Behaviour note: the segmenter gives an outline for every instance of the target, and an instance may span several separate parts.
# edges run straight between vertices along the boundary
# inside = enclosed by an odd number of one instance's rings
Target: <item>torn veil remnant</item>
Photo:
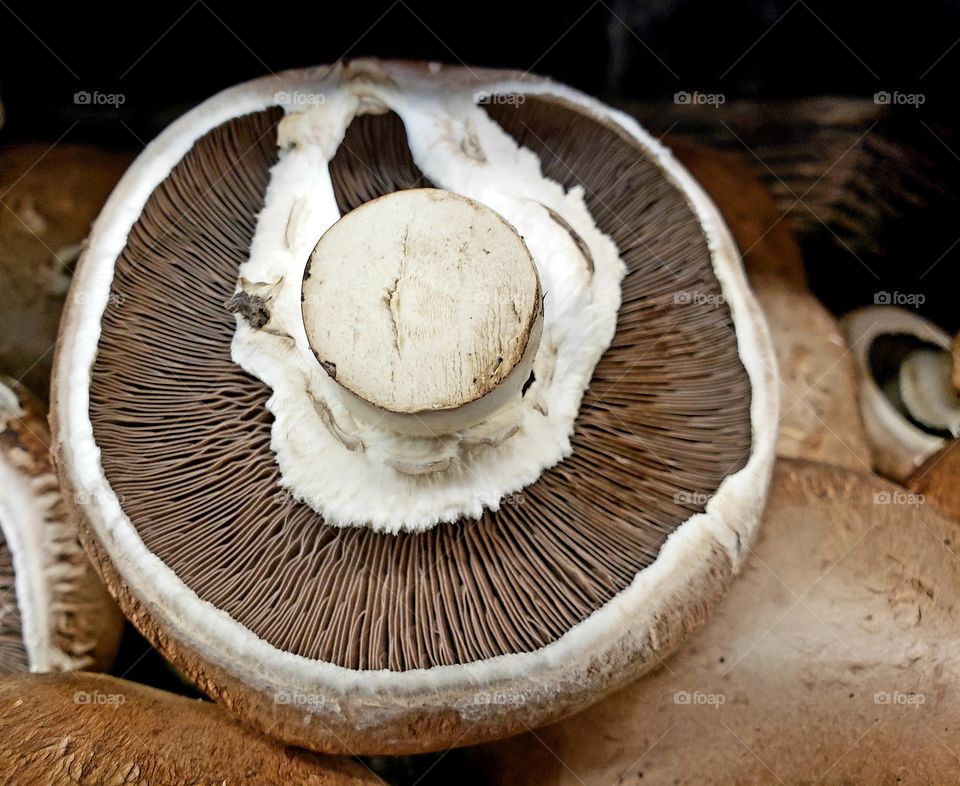
[[[777,410],[770,341],[728,232],[711,202],[667,151],[628,118],[561,84],[507,73],[368,61],[272,76],[227,91],[173,124],[129,171],[94,228],[64,322],[54,395],[62,482],[76,492],[90,544],[110,585],[133,621],[177,666],[245,720],[291,744],[329,751],[400,753],[467,744],[548,722],[596,700],[656,662],[698,624],[731,581],[755,532],[773,460]],[[239,290],[264,298],[270,321],[258,330],[223,307]],[[364,270],[325,270],[325,253],[363,260]],[[503,391],[504,401],[476,419],[463,410]],[[450,419],[425,435],[405,426],[429,415]],[[188,194],[204,194],[203,209],[184,215],[178,204]],[[432,376],[384,386],[383,379],[420,368]],[[486,250],[497,250],[496,277],[476,266]],[[176,279],[181,311],[169,314],[170,279]],[[403,254],[407,242],[431,235],[421,254]],[[123,293],[124,309],[104,308],[110,292]],[[380,210],[379,236],[361,222]],[[279,284],[269,297],[243,283]]]

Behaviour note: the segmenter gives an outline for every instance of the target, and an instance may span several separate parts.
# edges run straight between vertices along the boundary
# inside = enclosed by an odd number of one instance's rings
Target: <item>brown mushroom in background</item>
[[[87,786],[121,783],[133,786],[181,786],[185,784],[245,784],[249,786],[358,786],[383,782],[357,761],[321,756],[287,747],[240,724],[211,702],[189,699],[109,676],[78,672],[59,675],[35,675],[0,678],[0,776],[5,782],[43,786],[66,783]]]
[[[81,145],[59,144],[54,146],[26,144],[0,147],[0,265],[0,366],[46,400],[58,326],[73,267],[92,222],[130,160],[130,156]]]
[[[949,441],[942,450],[934,454],[907,478],[903,485],[912,492],[922,496],[926,504],[945,515],[960,521],[960,450],[958,441]]]
[[[55,671],[81,669],[105,670],[111,665],[121,637],[123,623],[119,612],[81,548],[75,522],[70,519],[48,454],[49,436],[42,405],[17,382],[0,376],[0,674],[24,671]]]
[[[572,784],[655,783],[689,784],[728,783],[954,783],[960,742],[960,661],[955,646],[960,630],[955,611],[960,600],[960,532],[956,523],[924,507],[913,495],[875,476],[809,462],[780,460],[760,535],[742,576],[708,623],[677,656],[663,661],[655,672],[583,713],[537,732],[473,750],[474,759],[494,783],[504,786]]]
[[[287,74],[231,89],[177,122],[133,165],[102,213],[78,269],[63,326],[53,396],[61,480],[80,499],[87,545],[123,609],[145,636],[205,691],[259,729],[291,743],[328,751],[399,753],[462,745],[515,732],[579,709],[652,666],[702,622],[732,579],[753,537],[773,456],[776,401],[771,347],[725,226],[688,173],[628,119],[561,85],[517,74],[366,61]],[[580,253],[574,275],[590,281],[597,271],[581,232],[598,231],[626,268],[614,335],[583,396],[569,454],[501,504],[421,532],[381,532],[366,526],[337,526],[284,488],[272,446],[271,388],[235,362],[233,338],[249,324],[229,310],[278,166],[307,147],[328,171],[331,219],[398,189],[431,187],[413,156],[425,128],[442,129],[462,169],[444,170],[456,186],[456,171],[480,172],[492,153],[522,155],[549,179],[562,222],[531,200],[517,210],[536,211],[559,245]],[[275,97],[284,87],[325,98],[299,147],[277,147],[291,128]],[[442,100],[496,138],[486,151],[470,122],[405,126],[399,115]],[[249,330],[274,330],[273,279],[247,281],[264,301]],[[323,114],[358,99],[341,138],[327,132]],[[311,218],[294,206],[277,225],[284,242]],[[391,507],[380,486],[370,483],[360,496],[367,506]],[[362,441],[342,440],[344,461],[366,448]],[[160,176],[154,152],[166,150],[171,169]],[[114,490],[117,502],[88,495],[93,488]],[[562,213],[575,201],[580,230]],[[480,101],[501,89],[512,101]],[[546,291],[546,315],[559,293]]]
[[[735,154],[706,147],[680,137],[668,137],[664,140],[702,185],[720,209],[740,249],[750,283],[766,317],[775,348],[780,384],[781,408],[777,452],[780,456],[814,460],[862,471],[870,470],[870,455],[857,401],[857,382],[851,354],[837,321],[807,288],[801,253],[790,223],[751,169]]]

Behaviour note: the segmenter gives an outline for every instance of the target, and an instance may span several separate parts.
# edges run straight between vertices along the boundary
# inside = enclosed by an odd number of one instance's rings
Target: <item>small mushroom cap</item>
[[[759,538],[739,579],[712,618],[679,654],[662,662],[659,670],[580,714],[532,734],[477,749],[475,759],[494,784],[547,786],[619,783],[720,784],[737,783],[892,783],[906,773],[911,783],[955,783],[957,750],[960,745],[960,657],[952,644],[960,635],[955,609],[960,601],[960,544],[956,523],[935,513],[897,487],[873,475],[802,461],[779,461]]]
[[[383,782],[358,762],[345,758],[325,757],[287,747],[244,726],[210,702],[189,699],[110,676],[77,672],[57,675],[25,675],[0,679],[0,724],[6,744],[0,742],[0,771],[7,782],[42,786],[65,783],[94,786],[117,783],[133,786],[182,786],[186,784],[245,784],[249,786],[276,786],[281,783],[308,786],[358,786]]]

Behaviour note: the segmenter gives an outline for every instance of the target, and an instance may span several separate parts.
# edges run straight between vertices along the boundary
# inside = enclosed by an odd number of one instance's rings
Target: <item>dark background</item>
[[[705,135],[713,143],[737,149],[775,190],[790,180],[790,168],[806,167],[805,182],[816,183],[816,171],[832,175],[789,216],[798,227],[815,293],[838,314],[875,299],[878,292],[923,293],[922,311],[951,331],[960,329],[960,314],[954,306],[954,271],[960,255],[957,186],[960,181],[960,144],[956,143],[957,81],[960,56],[960,1],[924,0],[909,3],[827,2],[820,0],[748,0],[726,4],[701,0],[595,0],[591,2],[426,4],[412,1],[253,5],[199,0],[177,3],[112,5],[0,2],[0,91],[8,113],[0,142],[65,140],[138,151],[178,114],[224,87],[271,72],[360,56],[409,58],[529,70],[554,77],[635,112],[652,130]],[[766,153],[769,141],[802,143],[805,126],[785,116],[782,103],[817,96],[847,97],[871,104],[877,91],[922,95],[922,106],[889,106],[862,121],[865,138],[839,168],[836,151],[811,134],[803,163],[789,145],[775,162]],[[680,90],[722,93],[728,114],[739,102],[757,100],[734,124],[703,108],[708,123],[661,122],[657,104],[673,109],[673,95]],[[73,96],[79,91],[122,94],[121,107],[77,105]]]
[[[7,106],[9,137],[55,139],[77,121],[70,138],[132,148],[154,135],[172,117],[226,86],[273,71],[362,56],[396,57],[534,70],[610,100],[670,97],[678,90],[722,91],[729,101],[739,97],[790,98],[823,94],[872,96],[878,90],[924,91],[926,113],[952,113],[960,51],[960,3],[950,0],[922,0],[910,3],[826,2],[819,0],[749,0],[724,4],[699,0],[598,0],[594,2],[427,4],[411,1],[248,5],[200,0],[177,3],[110,5],[18,3],[0,2],[2,41],[0,90]],[[116,114],[73,105],[73,94],[79,90],[123,93],[127,101]]]

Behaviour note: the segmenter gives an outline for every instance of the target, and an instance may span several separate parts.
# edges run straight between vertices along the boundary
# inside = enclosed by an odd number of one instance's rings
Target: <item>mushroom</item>
[[[873,475],[799,460],[779,460],[760,534],[742,575],[703,629],[655,672],[582,713],[531,734],[480,748],[471,756],[493,784],[548,786],[585,783],[894,783],[945,783],[955,781],[960,730],[960,659],[953,644],[960,635],[955,609],[960,599],[960,542],[956,522],[937,515],[911,494]]]
[[[131,167],[97,220],[64,317],[52,393],[61,481],[79,501],[87,544],[129,619],[184,673],[245,720],[289,743],[331,752],[403,753],[470,744],[542,724],[587,705],[656,664],[704,619],[734,577],[758,523],[773,459],[777,403],[770,342],[726,227],[710,200],[669,153],[628,118],[563,85],[510,73],[371,61],[357,61],[255,81],[226,91],[175,122]]]
[[[0,214],[0,368],[40,395],[46,396],[60,315],[77,255],[96,215],[131,159],[128,155],[101,150],[91,146],[60,143],[51,147],[47,144],[3,145],[0,149],[0,190],[4,204]]]
[[[0,674],[24,671],[54,671],[78,669],[108,669],[113,660],[122,632],[122,616],[87,559],[79,542],[76,525],[70,518],[48,455],[49,436],[41,404],[17,382],[0,376]]]
[[[751,169],[736,155],[693,143],[680,136],[664,140],[717,204],[742,253],[747,276],[768,323],[776,355],[781,404],[777,456],[810,459],[862,471],[871,469],[871,457],[859,411],[856,376],[845,338],[835,318],[808,289],[800,249],[784,214]]]
[[[860,406],[876,472],[902,483],[926,460],[944,447],[948,438],[960,428],[960,398],[951,383],[953,339],[941,329],[917,314],[892,306],[872,306],[853,311],[843,319],[843,326],[852,349],[860,386]]]
[[[0,679],[0,722],[4,731],[0,747],[0,769],[8,783],[28,783],[40,786],[65,783],[94,786],[111,783],[158,786],[241,783],[256,786],[295,784],[299,786],[357,786],[383,783],[359,762],[322,756],[289,748],[240,724],[211,702],[190,699],[110,676],[78,672],[54,675],[25,675]]]

